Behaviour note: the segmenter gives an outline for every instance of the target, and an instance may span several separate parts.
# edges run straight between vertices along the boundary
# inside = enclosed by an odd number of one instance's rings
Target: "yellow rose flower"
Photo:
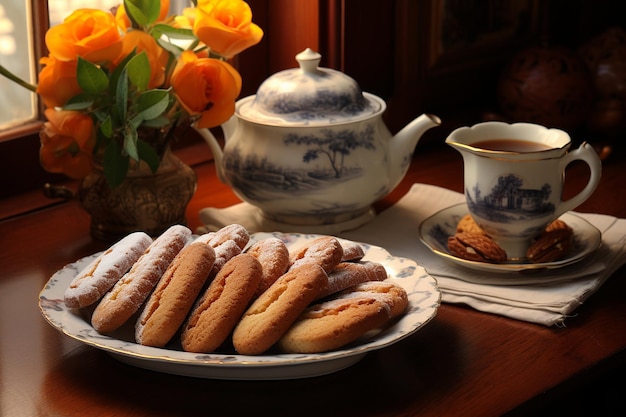
[[[193,30],[198,39],[204,43],[214,52],[222,56],[229,58],[258,43],[263,35],[262,29],[252,22],[252,13],[248,4],[241,0],[198,0],[197,13],[194,23]]]
[[[148,86],[149,89],[156,88],[162,86],[165,80],[165,70],[168,60],[168,56],[167,51],[160,47],[154,38],[147,33],[139,30],[130,30],[124,37],[122,42],[123,46],[120,61],[136,48],[136,53],[145,52],[149,60],[151,72],[150,79]]]
[[[44,112],[47,119],[40,134],[40,162],[43,168],[49,172],[64,174],[71,178],[80,179],[88,175],[92,168],[92,150],[94,145],[93,128],[93,123],[90,117],[82,113],[73,111],[57,111],[53,109],[48,109]]]
[[[241,76],[232,66],[223,61],[210,58],[198,58],[192,51],[184,51],[172,75],[171,84],[179,101],[188,113],[192,115],[201,115],[196,125],[201,128],[208,128],[217,126],[228,120],[233,114],[235,107],[235,101],[241,91]]]
[[[70,98],[78,94],[82,91],[78,84],[76,77],[76,73],[77,61],[61,61],[53,57],[43,57],[40,61],[43,67],[39,74],[39,80],[37,88],[37,92],[40,96],[45,106],[50,108],[63,106]]]
[[[94,63],[103,63],[116,61],[121,51],[122,45],[121,41],[122,37],[114,16],[109,12],[93,9],[78,9],[65,19],[63,23],[51,27],[46,34],[45,41],[51,55],[62,61],[73,61],[80,57]]]

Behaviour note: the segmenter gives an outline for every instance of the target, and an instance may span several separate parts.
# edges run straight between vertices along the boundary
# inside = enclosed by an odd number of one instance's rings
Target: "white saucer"
[[[278,353],[254,356],[237,355],[234,350],[205,354],[190,353],[182,350],[179,343],[173,343],[164,348],[143,346],[134,342],[133,323],[129,323],[115,333],[114,337],[102,335],[95,331],[89,321],[89,312],[67,308],[63,301],[65,291],[72,279],[99,254],[94,254],[68,265],[53,275],[46,284],[39,297],[39,308],[44,317],[53,327],[76,340],[107,352],[119,361],[135,366],[161,372],[195,377],[219,379],[264,380],[306,378],[335,372],[355,364],[369,352],[394,344],[419,330],[435,316],[442,297],[434,278],[413,260],[393,256],[383,248],[362,243],[365,253],[364,259],[379,262],[386,268],[390,280],[400,285],[408,292],[409,309],[400,319],[378,333],[334,351],[317,354],[284,354]],[[257,233],[252,235],[250,244],[258,240],[272,236],[282,239],[288,247],[296,248],[319,236],[311,234],[286,234],[276,233]]]
[[[506,263],[495,264],[465,260],[450,253],[447,247],[447,239],[456,233],[456,227],[460,219],[468,213],[467,204],[461,203],[442,210],[434,214],[422,222],[419,229],[419,235],[422,242],[434,253],[447,260],[471,269],[494,272],[515,272],[535,270],[557,269],[576,263],[580,261],[598,249],[601,243],[601,232],[586,220],[572,213],[566,213],[559,218],[567,223],[574,231],[574,244],[568,256],[564,259],[552,262],[536,263],[511,261]]]
[[[277,231],[288,233],[311,233],[329,235],[336,235],[343,232],[355,229],[373,220],[375,216],[375,211],[371,208],[362,214],[354,218],[338,223],[303,225],[305,224],[293,224],[285,223],[270,219],[264,216],[260,209],[246,202],[242,202],[233,206],[222,208],[214,208],[210,207],[204,208],[199,211],[199,215],[200,219],[205,226],[199,230],[199,233],[204,233],[210,231],[215,231],[227,225],[235,223],[242,225],[250,232]]]

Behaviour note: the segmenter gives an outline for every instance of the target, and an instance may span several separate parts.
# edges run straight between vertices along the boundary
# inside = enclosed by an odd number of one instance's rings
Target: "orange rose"
[[[174,21],[174,26],[178,28],[190,29],[193,28],[196,16],[197,9],[193,7],[188,7],[183,9],[182,14],[175,16]]]
[[[206,128],[218,126],[228,120],[234,112],[235,106],[235,101],[241,91],[241,76],[232,66],[223,61],[210,58],[198,58],[192,51],[185,51],[181,56],[173,73],[171,83],[177,97],[183,107],[192,115],[202,115],[197,123],[197,127]]]
[[[62,23],[52,27],[46,33],[45,41],[51,55],[62,61],[73,61],[81,57],[93,63],[102,63],[111,62],[118,58],[121,51],[121,33],[113,15],[105,11],[93,9],[77,9]]]
[[[132,24],[126,12],[122,1],[116,11],[116,15],[115,17],[120,27],[126,29],[131,28]],[[161,0],[159,17],[157,18],[157,22],[160,22],[166,19],[168,15],[170,6],[170,0]]]
[[[193,28],[197,13],[197,8],[193,7],[188,7],[183,9],[182,14],[175,17],[173,25],[174,27],[182,29],[193,29]],[[200,50],[195,52],[198,57],[209,57],[209,53],[206,47]]]
[[[197,37],[214,52],[225,57],[229,58],[258,43],[264,34],[261,28],[251,22],[252,13],[248,4],[241,0],[199,0],[193,30]]]
[[[161,48],[153,37],[147,33],[139,30],[130,30],[123,39],[123,49],[120,61],[135,49],[137,53],[145,52],[149,60],[151,72],[150,79],[148,86],[149,89],[156,88],[163,85],[165,78],[165,70],[168,60],[168,53],[162,48]]]
[[[94,145],[93,130],[93,124],[91,118],[83,113],[72,111],[56,111],[52,109],[47,109],[44,114],[48,120],[45,124],[40,134],[40,162],[44,170],[55,173],[62,173],[72,178],[78,179],[87,176],[92,168],[92,150]]]
[[[76,75],[77,61],[61,61],[53,57],[42,57],[40,63],[44,66],[39,74],[39,78],[37,92],[41,97],[43,102],[46,107],[61,107],[72,97],[78,94],[82,91],[77,82]]]

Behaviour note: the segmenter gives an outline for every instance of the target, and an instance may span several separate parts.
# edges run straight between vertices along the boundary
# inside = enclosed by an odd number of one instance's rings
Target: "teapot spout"
[[[402,180],[408,169],[416,146],[423,133],[428,130],[441,124],[441,120],[438,116],[431,114],[422,114],[407,125],[396,134],[391,140],[389,150],[389,154],[391,159],[390,170],[390,177],[391,190]]]
[[[438,126],[442,123],[438,116],[431,114],[422,114],[399,131],[392,139],[397,146],[401,149],[405,149],[406,153],[413,153],[413,150],[419,140],[425,131],[433,127]]]

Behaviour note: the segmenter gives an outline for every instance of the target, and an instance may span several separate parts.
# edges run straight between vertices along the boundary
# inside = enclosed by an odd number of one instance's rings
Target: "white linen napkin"
[[[602,245],[591,257],[571,266],[528,275],[514,272],[498,273],[478,271],[454,264],[431,252],[419,239],[419,226],[421,222],[436,212],[452,205],[464,202],[464,195],[440,187],[415,183],[410,190],[398,203],[379,214],[369,223],[351,231],[313,230],[300,230],[296,227],[284,229],[284,225],[273,224],[260,216],[257,209],[249,204],[243,203],[224,209],[203,209],[200,213],[201,219],[208,229],[215,229],[230,223],[239,223],[251,232],[264,231],[331,233],[347,239],[364,242],[383,247],[394,255],[414,259],[420,264],[436,279],[441,290],[443,302],[465,304],[477,310],[547,326],[563,325],[566,318],[571,316],[576,308],[597,291],[610,275],[626,262],[626,220],[604,215],[576,213],[600,230],[602,234]]]

